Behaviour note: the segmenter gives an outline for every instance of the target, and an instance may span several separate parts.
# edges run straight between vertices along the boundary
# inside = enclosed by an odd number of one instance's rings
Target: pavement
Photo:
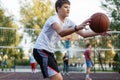
[[[8,71],[0,71],[0,80],[42,80],[42,75],[40,70],[38,68],[34,74],[33,72],[32,74],[31,69],[16,69],[14,73],[14,70]],[[120,80],[120,74],[115,72],[108,73],[106,72],[102,73],[104,72],[94,73],[94,72],[90,75],[92,79],[93,80]],[[69,75],[63,75],[63,80],[85,80],[85,73],[77,72],[70,72]]]
[[[33,71],[29,68],[18,68],[16,69],[4,69],[4,71],[0,70],[0,72],[5,72],[3,73],[8,72],[29,72]],[[36,72],[40,72],[41,70],[40,69],[36,69],[35,73]]]

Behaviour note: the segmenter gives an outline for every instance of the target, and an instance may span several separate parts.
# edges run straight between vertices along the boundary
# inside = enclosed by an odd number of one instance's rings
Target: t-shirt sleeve
[[[50,17],[47,22],[48,22],[48,23],[50,26],[54,23],[59,23],[57,19],[54,17]]]
[[[68,22],[71,27],[74,28],[76,25],[76,23],[70,19],[67,20],[70,22]]]
[[[71,20],[72,19],[66,18],[66,20],[63,26],[65,27],[63,28],[71,28],[69,27],[74,28],[76,25],[76,23]],[[47,21],[47,23],[50,27],[53,23],[57,23],[61,25],[60,20],[57,18],[59,17],[54,16],[50,17]]]

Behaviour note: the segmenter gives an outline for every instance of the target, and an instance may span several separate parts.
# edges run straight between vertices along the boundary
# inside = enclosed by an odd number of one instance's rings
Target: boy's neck
[[[59,17],[62,22],[64,23],[66,17],[63,16],[58,14]]]

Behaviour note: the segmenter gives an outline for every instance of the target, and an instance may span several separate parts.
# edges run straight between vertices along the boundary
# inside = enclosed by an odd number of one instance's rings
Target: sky
[[[105,12],[101,7],[101,5],[100,0],[70,0],[71,2],[71,9],[70,13],[71,11],[70,18],[73,19],[77,24],[81,24],[80,23],[88,18],[93,14],[97,12],[101,12],[105,13]]]
[[[70,9],[71,7],[70,12],[69,18],[73,20],[76,24],[79,24],[88,18],[93,14],[97,12],[101,12],[105,13],[105,11],[99,6],[101,6],[100,1],[102,0],[70,0],[71,4]],[[16,20],[18,20],[20,16],[19,15],[19,11],[20,7],[19,4],[19,0],[0,0],[3,4],[3,6],[7,9],[9,13],[15,15]],[[52,0],[54,2],[57,0]]]
[[[15,18],[18,19],[19,19],[19,11],[20,7],[18,1],[19,0],[0,0],[0,2],[1,2],[3,7],[8,10],[8,13],[11,14],[15,15]]]

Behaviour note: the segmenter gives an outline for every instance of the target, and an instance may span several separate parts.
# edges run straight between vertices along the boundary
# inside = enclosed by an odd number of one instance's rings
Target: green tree
[[[26,33],[30,34],[28,35],[32,37],[32,41],[36,40],[36,36],[39,36],[37,35],[41,32],[40,31],[44,24],[48,17],[49,17],[54,14],[54,9],[51,2],[49,1],[51,0],[31,0],[30,2],[28,1],[21,2],[21,11],[20,9],[21,17],[21,21],[20,19],[21,22],[24,26],[26,28],[39,29],[38,31],[32,31],[32,32],[28,30],[24,32],[28,32]]]
[[[120,31],[120,25],[119,27],[120,23],[120,0],[104,0],[102,3],[102,7],[107,11],[111,19],[111,23],[110,28],[111,30]],[[120,44],[118,44],[120,41],[120,35],[115,34],[111,35],[114,37],[113,40],[114,44],[113,42],[114,46],[115,46],[119,48],[120,46]]]
[[[56,51],[55,54],[56,59],[59,65],[60,63],[61,65],[62,61],[63,56],[61,51]]]
[[[114,62],[113,66],[113,70],[118,71],[120,72],[120,54],[118,53],[117,52],[114,58],[113,57]]]
[[[120,0],[104,0],[104,1],[102,1],[102,6],[108,13],[111,18],[111,24],[110,27],[112,30],[115,30],[115,31],[120,31]],[[114,47],[116,48],[120,48],[120,44],[119,43],[120,43],[120,34],[112,34],[112,36],[113,38],[111,38],[111,40]],[[120,57],[120,55],[118,55],[118,57],[115,56],[116,58]],[[114,60],[115,62],[117,62],[116,60],[119,60],[119,59]],[[117,52],[117,53],[120,53],[120,51]],[[117,65],[117,66],[120,66],[120,65]],[[120,61],[117,61],[120,62]],[[116,55],[117,55],[117,54]],[[119,64],[120,64],[120,63]]]
[[[6,11],[5,10],[1,5],[0,3],[0,46],[4,47],[2,48],[0,48],[0,52],[2,52],[4,57],[4,55],[7,55],[9,59],[10,56],[11,57],[12,54],[14,54],[14,50],[10,49],[12,48],[6,48],[8,47],[12,47],[10,46],[14,47],[18,46],[18,45],[20,42],[20,37],[19,39],[20,36],[17,29],[15,29],[19,27],[18,26],[14,21],[13,16],[9,15],[11,16],[6,16],[5,13]]]

